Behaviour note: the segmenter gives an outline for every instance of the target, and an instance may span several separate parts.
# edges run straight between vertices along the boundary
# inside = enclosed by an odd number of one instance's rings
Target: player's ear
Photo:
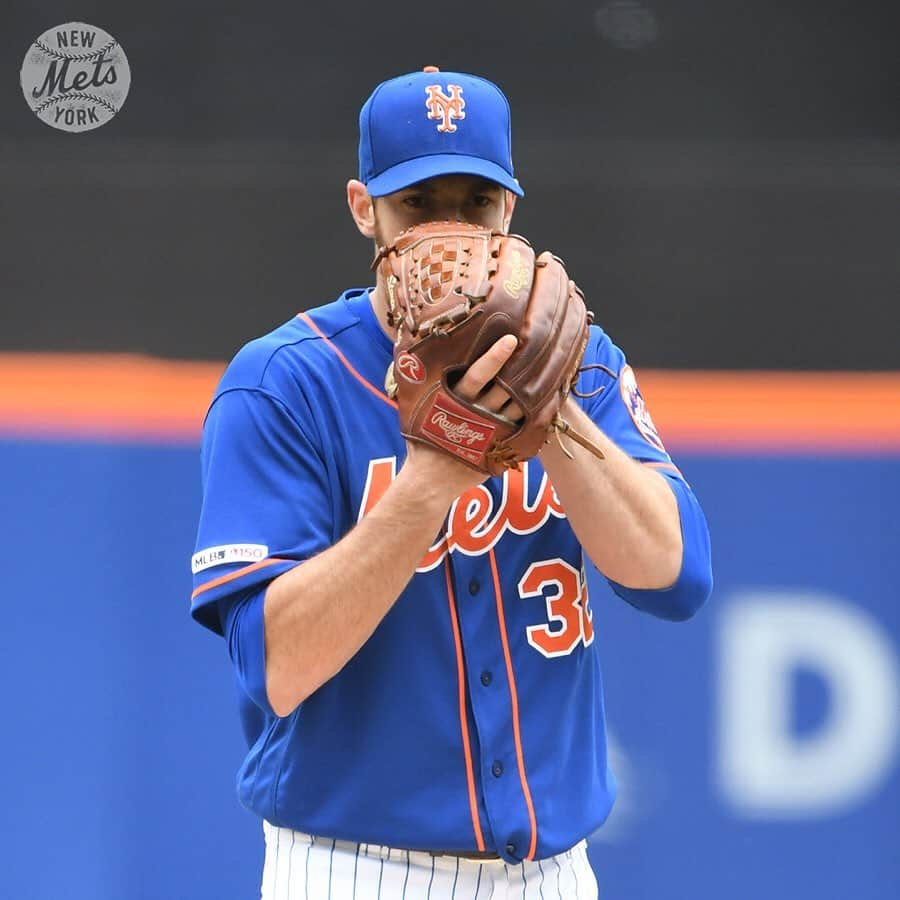
[[[511,219],[517,198],[517,195],[508,190],[504,190],[504,205],[503,228],[504,233],[509,233],[509,228]]]
[[[351,214],[358,229],[363,236],[372,239],[375,234],[375,223],[374,202],[363,183],[355,179],[350,179],[347,184],[347,201]]]

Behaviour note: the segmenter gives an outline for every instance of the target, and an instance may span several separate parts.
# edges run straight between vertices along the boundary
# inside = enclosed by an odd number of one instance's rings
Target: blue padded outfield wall
[[[802,900],[882,900],[900,895],[900,770],[898,764],[900,585],[900,458],[717,457],[679,454],[675,454],[706,508],[713,536],[716,587],[711,603],[686,625],[655,621],[619,601],[597,580],[592,599],[605,672],[608,712],[620,798],[609,823],[591,838],[590,851],[605,900]],[[2,897],[79,900],[257,898],[263,848],[259,824],[235,802],[234,776],[243,752],[231,672],[222,641],[193,624],[188,615],[189,565],[199,498],[198,447],[6,440],[0,443],[0,490],[6,583],[0,662],[6,693],[2,757]]]

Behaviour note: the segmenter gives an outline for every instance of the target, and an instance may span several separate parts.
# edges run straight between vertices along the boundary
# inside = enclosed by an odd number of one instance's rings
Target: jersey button
[[[508,855],[514,856],[516,848],[514,844],[510,842],[505,845],[505,849]]]
[[[484,670],[481,674],[480,678],[481,682],[484,686],[489,686],[492,682],[492,673],[488,670]]]
[[[470,594],[474,596],[479,592],[480,588],[480,583],[477,578],[472,578],[468,585],[468,590]]]
[[[503,772],[503,766],[501,762],[497,760],[495,760],[492,765],[491,770],[493,775],[498,778],[502,776]]]

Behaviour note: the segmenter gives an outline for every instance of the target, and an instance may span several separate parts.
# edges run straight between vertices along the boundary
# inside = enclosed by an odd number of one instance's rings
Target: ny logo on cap
[[[465,119],[465,101],[462,97],[462,86],[449,84],[447,89],[451,92],[449,96],[443,93],[441,85],[430,85],[426,87],[428,118],[434,120],[441,120],[437,127],[438,131],[442,133],[451,133],[458,130],[452,119]]]

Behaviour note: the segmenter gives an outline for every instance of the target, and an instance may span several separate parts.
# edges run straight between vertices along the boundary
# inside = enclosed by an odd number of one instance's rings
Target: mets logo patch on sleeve
[[[269,548],[265,545],[253,544],[232,544],[212,547],[199,551],[192,556],[192,573],[196,574],[207,569],[221,565],[238,563],[252,564],[267,558]]]
[[[653,446],[662,451],[666,452],[658,431],[638,387],[635,375],[631,367],[627,365],[622,370],[619,377],[620,392],[626,407],[635,425],[644,438]]]

